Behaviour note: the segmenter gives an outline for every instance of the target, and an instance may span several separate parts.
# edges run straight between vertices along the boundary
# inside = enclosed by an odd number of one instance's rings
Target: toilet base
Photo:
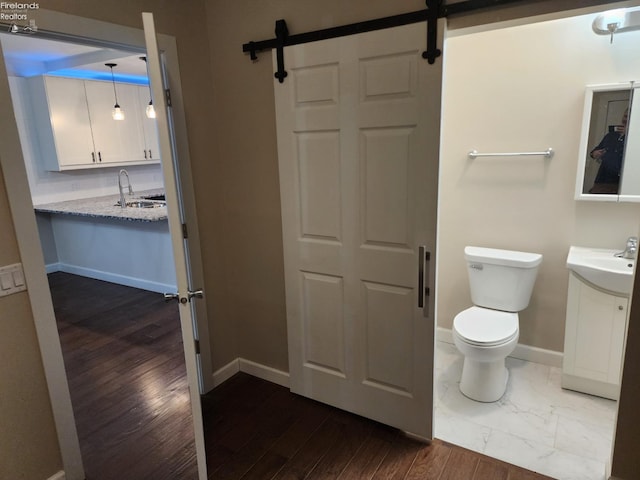
[[[470,399],[482,402],[494,402],[500,399],[505,393],[509,376],[509,373],[505,365],[505,359],[501,359],[493,362],[481,362],[465,357],[463,366],[462,375],[459,387],[461,392]]]

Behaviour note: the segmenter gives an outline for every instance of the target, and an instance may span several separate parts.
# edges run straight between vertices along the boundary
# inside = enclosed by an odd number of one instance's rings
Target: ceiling
[[[113,70],[115,80],[133,83],[147,84],[146,62],[140,59],[142,55],[138,53],[97,46],[92,46],[62,41],[38,38],[34,36],[5,33],[0,33],[0,40],[9,75],[27,77],[46,74],[103,80],[111,80],[111,71],[104,63],[117,63]]]

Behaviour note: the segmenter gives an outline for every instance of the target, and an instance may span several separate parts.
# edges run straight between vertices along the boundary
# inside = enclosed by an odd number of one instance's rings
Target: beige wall
[[[640,31],[619,35],[611,46],[608,38],[592,34],[591,25],[595,14],[464,35],[464,31],[455,31],[446,43],[445,81],[441,152],[438,305],[438,325],[449,329],[456,314],[471,305],[463,251],[465,244],[542,253],[544,257],[529,308],[520,314],[521,343],[555,351],[563,351],[568,273],[565,264],[570,245],[623,248],[627,237],[638,233],[640,205],[574,201],[574,193],[585,89],[586,85],[640,79]],[[467,151],[495,152],[540,151],[552,146],[556,153],[550,161],[541,157],[468,159]]]
[[[39,349],[28,294],[24,292],[0,298],[0,479],[45,479],[63,468]],[[0,170],[0,265],[19,263],[20,259],[2,175]]]

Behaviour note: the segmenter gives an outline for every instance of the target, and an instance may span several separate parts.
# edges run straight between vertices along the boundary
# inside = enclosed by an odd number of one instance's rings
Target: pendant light
[[[149,83],[149,95],[150,99],[148,104],[146,107],[145,111],[147,118],[154,119],[156,118],[156,114],[152,101],[151,89],[150,82]],[[146,57],[144,56],[139,58],[144,61],[146,65]]]
[[[114,76],[113,71],[113,67],[118,65],[114,63],[106,63],[105,66],[109,67],[111,70],[112,81],[114,92],[115,104],[112,113],[112,118],[115,120],[124,120],[125,116],[123,111],[118,103],[116,89]]]

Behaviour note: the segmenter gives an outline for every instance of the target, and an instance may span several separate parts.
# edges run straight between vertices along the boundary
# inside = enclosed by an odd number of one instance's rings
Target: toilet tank
[[[542,260],[542,254],[468,246],[464,250],[466,260],[472,300],[475,305],[498,310],[513,312],[521,311],[528,306],[537,274],[538,268]]]

